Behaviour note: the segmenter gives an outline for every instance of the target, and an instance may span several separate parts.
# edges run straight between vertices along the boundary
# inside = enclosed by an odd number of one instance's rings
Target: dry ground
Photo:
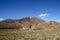
[[[18,30],[14,29],[0,29],[0,40],[60,40],[60,30],[58,29],[53,29],[41,30],[20,30],[16,29]]]

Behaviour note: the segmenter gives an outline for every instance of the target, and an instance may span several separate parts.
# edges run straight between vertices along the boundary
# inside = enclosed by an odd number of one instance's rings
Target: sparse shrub
[[[35,28],[37,29],[33,29],[36,30],[42,30],[44,28]]]
[[[7,40],[4,38],[0,38],[0,40]]]
[[[58,40],[60,40],[60,38],[55,38]]]
[[[24,40],[29,40],[29,38],[24,38]]]

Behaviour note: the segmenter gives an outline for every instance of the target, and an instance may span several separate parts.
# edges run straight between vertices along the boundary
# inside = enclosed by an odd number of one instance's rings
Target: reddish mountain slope
[[[52,28],[60,27],[60,23],[54,21],[50,21],[46,22],[44,20],[40,19],[30,16],[31,17],[28,17],[16,20],[8,19],[0,22],[0,29],[44,29],[49,28],[47,29]]]
[[[0,28],[7,28],[11,29],[12,27],[12,29],[16,28],[20,28],[18,29],[23,28],[27,28],[28,29],[32,27],[33,26],[35,26],[44,22],[46,22],[42,20],[34,17],[25,17],[27,18],[17,19],[19,20],[14,20],[8,19],[1,22],[0,23]]]

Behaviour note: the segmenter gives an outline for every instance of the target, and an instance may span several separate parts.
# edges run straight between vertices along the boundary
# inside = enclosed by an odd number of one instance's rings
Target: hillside
[[[33,17],[29,16],[31,17],[27,17],[20,19],[14,20],[10,19],[6,19],[6,20],[0,22],[0,40],[60,40],[60,23],[59,23],[55,21],[44,21],[44,20]]]
[[[46,21],[45,24],[44,22],[42,26],[41,24],[42,28],[50,29],[51,28],[55,29],[59,27],[60,27],[60,23],[59,23],[55,21]]]
[[[3,20],[5,21],[0,22],[0,28],[5,29],[25,29],[34,28],[36,26],[38,26],[38,24],[41,24],[45,22],[46,21],[33,17],[29,16],[31,17],[28,17],[16,20],[9,19]],[[33,25],[34,27],[32,27]]]
[[[20,19],[13,20],[11,19],[7,19],[3,21],[0,22],[0,29],[40,29],[53,28],[57,28],[55,27],[60,26],[60,23],[53,21],[45,21],[41,19],[39,19],[35,17],[29,16],[31,17],[27,17]]]

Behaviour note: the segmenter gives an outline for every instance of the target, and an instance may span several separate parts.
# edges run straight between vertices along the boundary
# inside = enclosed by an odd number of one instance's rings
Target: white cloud
[[[5,19],[1,18],[0,17],[0,21],[3,21]]]
[[[42,13],[38,16],[40,17],[44,17],[48,16],[48,14]]]

